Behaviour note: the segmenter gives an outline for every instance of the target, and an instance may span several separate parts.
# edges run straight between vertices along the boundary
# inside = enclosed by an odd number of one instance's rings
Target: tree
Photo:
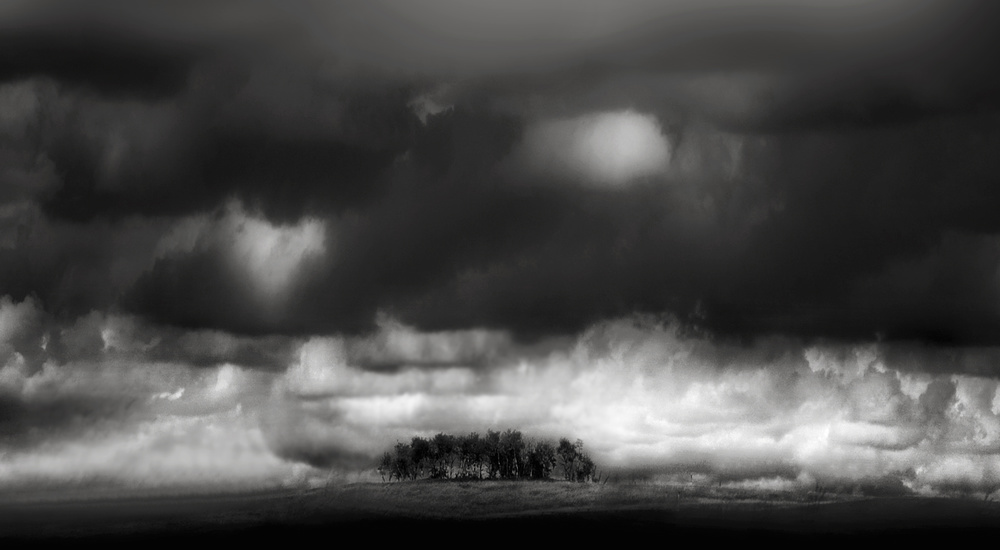
[[[572,444],[567,438],[561,438],[556,452],[559,458],[559,463],[563,470],[564,478],[568,481],[577,481],[581,482],[593,480],[596,472],[596,466],[592,459],[584,452],[582,440],[578,439]]]
[[[432,462],[430,472],[431,478],[451,478],[456,452],[456,440],[455,436],[438,432],[431,441],[431,454]]]
[[[412,478],[415,479],[421,476],[426,471],[430,470],[430,464],[432,456],[431,443],[426,439],[419,437],[413,437],[410,444],[412,451],[412,469],[413,467]]]
[[[549,443],[544,441],[537,441],[529,444],[526,457],[527,477],[534,479],[547,479],[550,475],[557,462],[555,447]]]
[[[506,479],[521,477],[525,476],[526,470],[524,463],[524,456],[525,444],[522,433],[517,430],[508,429],[499,436],[498,445],[498,452],[499,476]]]
[[[570,481],[576,481],[576,473],[577,447],[566,438],[561,438],[557,449],[558,461],[563,471],[565,480]],[[582,448],[582,441],[580,445]]]
[[[581,482],[588,481],[595,481],[596,468],[594,463],[590,457],[584,453],[580,453],[577,461],[576,480]]]
[[[493,479],[499,476],[501,468],[501,458],[500,433],[488,429],[485,441],[486,447],[488,451],[488,478]]]
[[[377,470],[381,477],[384,483],[386,480],[387,475],[391,481],[393,473],[393,458],[392,454],[388,452],[384,452],[380,460]]]
[[[462,473],[462,477],[482,479],[483,475],[483,469],[489,464],[489,446],[486,440],[476,432],[472,432],[467,436],[460,437],[457,443],[459,451]]]
[[[398,480],[409,479],[415,479],[416,475],[412,459],[412,450],[410,445],[402,442],[397,442],[394,449],[394,454],[392,462],[392,473]]]
[[[391,452],[383,452],[376,467],[383,480],[415,480],[422,477],[480,479],[486,477],[492,479],[548,479],[557,465],[561,466],[564,478],[570,481],[591,481],[597,476],[595,464],[583,450],[583,442],[578,438],[574,444],[565,438],[560,439],[558,447],[547,441],[529,440],[518,430],[508,428],[503,432],[488,430],[485,438],[476,432],[461,436],[439,433],[432,438],[413,437],[409,443],[397,442]]]

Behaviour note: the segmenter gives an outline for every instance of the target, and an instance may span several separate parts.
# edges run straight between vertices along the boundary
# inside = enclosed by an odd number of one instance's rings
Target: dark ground
[[[640,540],[669,544],[744,543],[811,544],[817,542],[891,544],[963,540],[1000,535],[1000,505],[975,499],[902,497],[894,498],[855,498],[820,502],[743,500],[737,501],[688,498],[658,490],[659,500],[650,499],[650,490],[576,488],[559,482],[541,490],[531,484],[416,484],[389,488],[376,484],[307,492],[283,492],[214,496],[55,500],[4,499],[0,504],[0,545],[4,548],[50,546],[64,547],[95,543],[103,547],[132,546],[151,542],[201,546],[227,544],[288,544],[294,541],[320,540],[379,545],[387,543],[420,544],[445,538],[458,544],[511,543],[535,545],[549,542],[606,543]],[[550,493],[570,500],[561,507],[543,498]],[[492,494],[489,500],[474,501],[484,494]]]

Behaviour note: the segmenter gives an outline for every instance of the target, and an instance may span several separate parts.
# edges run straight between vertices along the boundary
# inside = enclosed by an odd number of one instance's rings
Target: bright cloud
[[[184,488],[200,490],[243,489],[258,487],[273,487],[295,481],[299,469],[271,453],[255,420],[237,408],[231,411],[197,417],[164,415],[96,435],[89,433],[77,439],[46,444],[40,448],[4,454],[0,460],[0,487],[11,489],[81,486],[106,486],[135,489]]]
[[[659,470],[707,467],[732,479],[757,479],[780,471],[794,479],[848,481],[907,475],[906,482],[916,489],[980,486],[992,475],[991,457],[1000,447],[1000,419],[993,410],[997,384],[974,377],[932,376],[930,384],[903,383],[914,377],[883,361],[881,350],[872,346],[835,346],[802,348],[791,342],[783,358],[760,352],[760,346],[741,350],[683,337],[667,326],[619,321],[596,325],[572,346],[530,359],[501,359],[486,373],[464,368],[371,372],[350,363],[339,340],[319,339],[304,345],[301,361],[289,370],[272,396],[282,418],[272,426],[285,438],[279,445],[318,448],[374,456],[395,440],[445,431],[458,432],[517,427],[534,436],[580,436],[604,465]]]
[[[312,468],[288,462],[273,454],[258,419],[273,376],[227,364],[214,368],[199,368],[167,363],[138,363],[133,360],[108,359],[98,362],[73,362],[62,365],[47,362],[41,371],[21,378],[19,385],[0,384],[0,401],[13,404],[13,418],[0,418],[0,426],[35,425],[26,436],[0,439],[0,487],[14,491],[76,488],[83,489],[170,489],[221,490],[271,487],[304,482]],[[10,374],[6,367],[0,374],[0,382]]]
[[[313,218],[305,218],[293,225],[278,225],[246,211],[240,202],[229,202],[222,218],[203,215],[189,217],[180,221],[158,242],[156,258],[201,249],[220,250],[235,271],[244,275],[264,305],[273,306],[282,302],[295,283],[305,264],[311,260],[321,258],[327,251],[325,221]]]
[[[524,139],[515,155],[515,162],[522,163],[530,171],[600,187],[621,187],[636,179],[665,173],[670,161],[670,146],[654,116],[626,110],[586,115],[568,119],[554,119],[539,121],[527,129]]]
[[[674,327],[639,318],[599,323],[567,345],[525,348],[499,333],[469,331],[424,333],[385,318],[378,333],[363,337],[317,337],[304,341],[285,373],[262,372],[227,363],[204,369],[169,363],[137,363],[112,346],[105,360],[46,365],[33,374],[11,360],[0,373],[4,394],[45,415],[50,436],[28,446],[23,441],[0,459],[0,483],[12,486],[27,480],[77,484],[89,479],[147,487],[183,485],[205,479],[246,487],[308,481],[301,473],[322,477],[329,468],[363,469],[392,443],[415,436],[519,428],[531,437],[581,437],[596,460],[606,467],[668,473],[693,469],[732,483],[852,483],[893,478],[915,491],[990,490],[1000,486],[1000,420],[995,403],[1000,402],[997,382],[972,375],[913,373],[878,346],[829,345],[805,347],[793,340],[762,342],[744,348],[680,335]]]

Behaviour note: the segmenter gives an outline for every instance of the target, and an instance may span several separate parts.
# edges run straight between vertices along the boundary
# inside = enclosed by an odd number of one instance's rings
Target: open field
[[[75,544],[82,539],[130,545],[138,540],[171,538],[189,542],[278,540],[302,535],[336,537],[352,534],[384,540],[431,536],[437,533],[487,533],[500,540],[537,536],[588,540],[644,534],[668,536],[695,535],[705,539],[757,538],[799,539],[809,537],[925,537],[972,531],[1000,533],[1000,504],[975,499],[834,497],[821,500],[809,492],[760,494],[714,488],[619,483],[605,485],[515,481],[451,482],[420,481],[399,483],[357,483],[307,491],[281,491],[237,495],[145,497],[60,500],[7,500],[0,502],[0,534],[4,539],[34,543]]]

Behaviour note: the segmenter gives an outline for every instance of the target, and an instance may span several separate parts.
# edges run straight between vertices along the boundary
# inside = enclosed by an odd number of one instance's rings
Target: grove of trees
[[[409,443],[397,442],[392,450],[384,452],[376,469],[384,481],[399,480],[414,480],[422,478],[443,479],[548,479],[557,474],[567,481],[597,481],[596,465],[583,449],[583,442],[577,439],[574,443],[563,437],[556,446],[545,440],[526,439],[519,430],[508,429],[503,432],[488,430],[485,436],[475,432],[464,435],[438,434],[431,438],[413,437]]]

